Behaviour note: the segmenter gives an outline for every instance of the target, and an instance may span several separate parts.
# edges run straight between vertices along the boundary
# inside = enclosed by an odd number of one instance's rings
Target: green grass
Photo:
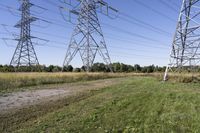
[[[17,113],[10,118],[6,117],[0,120],[0,124],[4,128],[4,132],[8,131],[23,132],[75,132],[96,132],[94,133],[103,132],[122,132],[126,133],[130,132],[151,133],[196,133],[200,132],[200,83],[171,83],[169,82],[165,83],[161,82],[154,78],[150,77],[133,77],[121,84],[105,88],[98,91],[93,91],[78,98],[67,104],[70,100],[62,100],[62,102],[58,102],[57,105],[62,105],[44,113],[44,108],[40,107],[30,109],[22,110]],[[28,110],[30,115],[31,113],[35,114],[33,117],[26,117]],[[17,117],[21,117],[20,121],[16,121]]]

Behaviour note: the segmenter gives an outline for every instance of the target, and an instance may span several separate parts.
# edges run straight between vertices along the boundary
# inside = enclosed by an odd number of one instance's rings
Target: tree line
[[[86,67],[82,66],[81,68],[76,68],[70,65],[67,67],[61,68],[63,67],[51,65],[47,66],[43,65],[35,66],[27,67],[29,66],[23,66],[17,67],[6,65],[0,65],[0,72],[59,72],[63,71],[64,72],[82,72],[86,71]],[[141,66],[137,64],[133,65],[129,65],[122,63],[116,62],[118,63],[112,63],[111,66],[113,71],[116,72],[127,72],[146,73],[160,72],[164,72],[166,67],[162,67],[153,65],[145,66]],[[110,72],[110,69],[103,63],[95,63],[91,68],[90,72]]]

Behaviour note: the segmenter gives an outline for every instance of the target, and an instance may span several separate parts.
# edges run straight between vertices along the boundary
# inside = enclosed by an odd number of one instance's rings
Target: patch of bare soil
[[[80,83],[75,83],[59,85],[56,87],[50,87],[46,88],[42,87],[40,89],[34,90],[29,90],[22,92],[16,92],[7,94],[3,96],[0,96],[0,113],[4,113],[14,109],[19,109],[28,106],[38,104],[42,102],[48,103],[49,102],[60,99],[60,98],[72,96],[85,91],[96,90],[119,83],[123,81],[123,78],[119,78],[115,79],[107,79],[103,80],[91,81]]]

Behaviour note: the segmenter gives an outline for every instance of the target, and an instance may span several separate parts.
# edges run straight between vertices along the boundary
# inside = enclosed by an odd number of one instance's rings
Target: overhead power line
[[[175,21],[174,19],[170,17],[165,14],[164,14],[159,11],[157,11],[157,10],[142,2],[140,1],[142,0],[133,0],[135,1],[131,0],[130,1],[132,2],[133,4],[133,2],[138,4],[142,6],[155,13],[162,17],[163,17],[172,22],[176,22]]]
[[[153,30],[160,34],[161,33],[168,36],[170,35],[171,37],[171,33],[168,32],[162,29],[148,23],[138,19],[137,18],[130,15],[126,13],[120,12],[120,16],[121,15],[130,19],[137,22],[141,25],[145,25],[145,28],[148,27],[152,30]]]
[[[129,15],[124,13],[119,13],[122,15],[136,21],[140,23],[139,25],[144,24],[142,25],[147,25],[144,27],[148,27],[148,29],[152,29],[150,30],[159,34],[162,33],[169,36],[170,34],[170,33],[163,30],[152,25],[148,24],[133,17]],[[136,33],[132,33],[129,31],[122,29],[119,30],[119,28],[114,26],[109,27],[111,26],[110,25],[106,23],[101,24],[108,27],[107,28],[111,29],[115,29],[118,32],[124,33],[129,35],[137,37],[151,41],[153,41],[151,40],[158,41],[152,38],[147,37],[143,35],[140,35]],[[59,20],[54,19],[52,18],[48,18],[41,16],[33,14],[35,16],[40,20],[42,20],[44,22],[55,25],[62,27],[65,27],[70,25],[65,24]],[[132,21],[125,19],[124,20],[129,22],[130,24]],[[49,1],[51,0],[46,0]],[[56,4],[55,2],[54,4]],[[13,7],[12,9],[14,9]],[[73,19],[75,19],[74,17]]]
[[[133,17],[125,13],[121,13],[119,19],[127,22],[136,26],[145,28],[153,32],[167,36],[171,35],[170,34],[170,33],[162,29],[150,24],[146,22]],[[159,41],[159,40],[142,35],[120,28],[116,27],[117,26],[112,26],[109,24],[104,23],[103,25],[110,29],[117,31],[117,32],[126,34],[132,37],[136,37],[141,39],[143,40],[150,41],[155,43],[156,44],[152,46],[150,45],[140,45],[144,47],[163,49],[162,50],[168,46],[162,42]],[[32,15],[36,16],[37,15],[37,19],[38,18],[44,22],[54,25],[66,28],[67,24],[53,18],[48,18],[45,16],[35,14]],[[132,40],[123,39],[115,36],[110,36],[109,34],[108,38],[112,40],[117,40],[121,42],[125,42],[126,43],[135,45],[132,41]],[[36,31],[32,30],[33,32],[43,34],[49,36],[53,36],[58,38],[67,39],[66,37],[49,33],[44,33],[40,31]],[[58,44],[63,44],[63,46],[67,45],[65,44],[67,43],[52,41],[54,40],[49,40],[49,42],[50,42]],[[47,9],[49,12],[54,13],[59,15],[59,12]],[[120,48],[121,47],[112,46],[111,48],[122,49],[126,49],[122,47]],[[52,47],[50,46],[57,48],[57,45],[53,46],[53,45],[46,44],[47,47]],[[55,6],[55,5],[58,6],[56,2],[50,3]],[[38,46],[44,46],[46,45],[42,45],[38,44]],[[132,49],[132,50],[136,50],[141,51],[137,49]],[[14,10],[12,7],[11,10]],[[158,46],[156,43],[158,43],[159,42]],[[64,47],[61,47],[62,50]],[[3,10],[7,10],[6,8]],[[140,44],[139,40],[138,43],[139,44]],[[51,1],[49,0],[48,0],[46,1]]]
[[[168,3],[172,3],[171,2],[163,0],[156,0],[165,6],[170,9],[176,13],[180,12],[177,10],[177,8],[175,8],[170,4]]]
[[[106,37],[112,40],[113,40],[117,41],[116,40],[124,44],[125,43],[133,45],[136,45],[134,46],[138,45],[142,47],[145,47],[159,49],[165,49],[167,48],[167,44],[166,46],[162,45],[156,45],[156,44],[152,46],[153,45],[146,45],[149,43],[145,42],[141,43],[142,42],[133,42],[133,40],[127,39],[126,38],[124,39],[121,38],[116,36],[112,36],[109,34],[110,35],[106,35]],[[67,38],[67,37],[55,34],[43,32],[35,30],[32,30],[33,33],[37,33],[45,35],[54,37],[60,39],[66,40],[70,38]],[[11,27],[13,26],[10,25],[5,25]],[[63,42],[63,43],[60,44],[65,44],[65,45],[67,44]]]
[[[113,26],[109,24],[103,23],[104,26],[107,26],[107,28],[112,29],[113,31],[113,29],[118,32],[122,33],[127,34],[130,36],[133,36],[143,39],[155,42],[159,42],[161,41],[159,41],[155,39],[150,38],[145,36],[134,33],[131,32],[123,29],[121,29],[117,27]],[[54,22],[53,22],[49,20],[46,19],[48,19],[50,18],[45,19],[47,18],[43,17],[42,19],[42,16],[38,17],[39,16],[35,16],[41,20],[43,20],[47,22],[61,27],[65,27],[66,29],[67,24],[62,23],[58,23],[60,22],[60,20],[52,19],[50,20],[54,20]],[[161,43],[162,45],[165,43],[161,42]]]

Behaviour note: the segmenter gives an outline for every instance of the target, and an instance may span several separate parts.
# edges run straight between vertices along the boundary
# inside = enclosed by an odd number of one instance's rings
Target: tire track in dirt
[[[15,92],[7,94],[3,96],[0,96],[0,113],[4,113],[9,111],[10,110],[19,109],[28,106],[38,104],[42,102],[44,102],[46,103],[60,99],[64,97],[69,97],[83,92],[92,90],[96,90],[113,85],[118,84],[125,80],[127,78],[116,78],[114,79],[107,79],[103,80],[91,81],[79,83],[75,83],[59,85],[55,89],[55,85],[54,87],[51,87],[45,88],[41,86],[41,88],[36,90],[29,90],[22,92]]]

